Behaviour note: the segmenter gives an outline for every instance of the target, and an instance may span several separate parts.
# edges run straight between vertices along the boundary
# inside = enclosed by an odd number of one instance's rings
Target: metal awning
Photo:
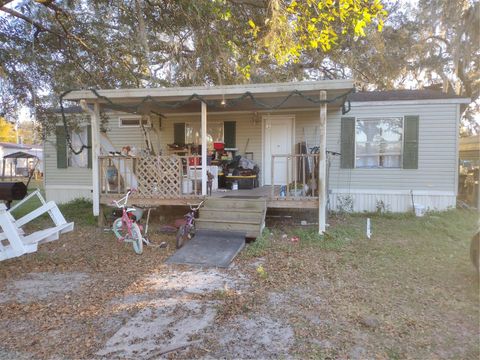
[[[209,112],[234,111],[317,108],[320,104],[320,91],[327,91],[327,100],[329,107],[337,108],[343,106],[347,97],[354,89],[352,80],[324,80],[318,81],[254,84],[247,84],[216,86],[191,87],[151,88],[125,89],[91,90],[79,90],[68,92],[63,99],[74,101],[84,100],[88,103],[98,102],[103,107],[121,111],[141,113],[145,111],[153,111],[161,113],[182,113],[199,112],[202,100],[207,103]]]
[[[20,151],[18,152],[12,153],[8,155],[3,156],[4,159],[16,159],[35,158],[39,158],[35,155]]]

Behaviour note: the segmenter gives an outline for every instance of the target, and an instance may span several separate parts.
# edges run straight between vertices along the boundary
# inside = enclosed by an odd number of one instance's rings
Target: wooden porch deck
[[[184,206],[188,204],[198,202],[208,196],[199,195],[202,184],[201,179],[201,165],[189,165],[199,156],[159,156],[129,157],[112,155],[99,157],[100,169],[100,192],[99,196],[100,204],[109,205],[122,197],[130,187],[138,190],[130,196],[129,203],[141,206]],[[210,196],[214,198],[224,197],[235,198],[266,198],[267,208],[319,208],[318,195],[314,196],[303,194],[304,190],[299,191],[308,187],[307,183],[316,182],[315,172],[312,172],[313,178],[306,174],[306,169],[318,162],[318,154],[299,154],[297,155],[278,155],[272,156],[272,164],[275,164],[274,159],[282,159],[285,165],[282,169],[284,173],[282,181],[286,184],[284,194],[280,196],[280,185],[275,185],[272,192],[272,186],[262,186],[247,190],[230,190],[222,189],[214,190]],[[271,183],[275,181],[276,167],[272,165],[271,173]]]
[[[212,192],[212,195],[205,197],[220,198],[224,197],[233,198],[241,198],[245,199],[252,198],[267,198],[267,208],[303,208],[318,209],[318,197],[304,198],[306,197],[299,198],[291,197],[287,198],[279,196],[280,186],[275,186],[273,198],[271,186],[261,186],[253,189],[226,190],[222,189]],[[190,203],[194,203],[206,198],[201,195],[186,195],[176,198],[169,199],[152,197],[146,198],[133,195],[129,198],[129,203],[141,206],[185,206]],[[111,205],[113,200],[117,200],[124,195],[119,194],[101,194],[100,199],[100,203],[104,205]]]

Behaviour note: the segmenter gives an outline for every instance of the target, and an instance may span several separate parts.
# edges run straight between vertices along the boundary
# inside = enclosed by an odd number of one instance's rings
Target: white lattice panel
[[[138,179],[138,196],[146,198],[161,198],[165,199],[172,198],[178,198],[181,194],[182,168],[182,161],[180,157],[174,156],[150,156],[141,158],[138,160],[136,172]]]

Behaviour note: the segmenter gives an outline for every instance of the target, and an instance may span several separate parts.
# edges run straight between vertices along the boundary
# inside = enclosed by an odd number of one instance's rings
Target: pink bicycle
[[[177,233],[176,238],[176,248],[178,249],[182,247],[186,241],[191,239],[195,234],[195,216],[198,211],[205,201],[205,200],[200,203],[195,205],[196,204],[188,204],[191,210],[184,216],[186,220],[185,224],[180,227]]]
[[[129,190],[124,197],[117,201],[112,202],[120,209],[122,209],[122,216],[114,221],[112,228],[113,231],[118,240],[125,242],[132,243],[134,251],[138,254],[143,254],[143,242],[149,242],[142,236],[142,227],[137,222],[141,216],[140,212],[136,207],[127,207],[128,199],[133,190]]]

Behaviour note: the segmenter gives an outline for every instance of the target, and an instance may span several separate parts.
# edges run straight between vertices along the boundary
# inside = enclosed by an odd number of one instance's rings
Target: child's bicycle
[[[134,251],[138,254],[143,254],[143,243],[150,245],[149,240],[142,234],[143,230],[143,226],[138,223],[141,217],[141,210],[134,207],[128,207],[127,205],[129,196],[135,190],[129,190],[124,197],[117,201],[112,202],[120,209],[122,209],[122,216],[116,219],[113,223],[112,230],[119,241],[132,243]],[[149,211],[146,225],[145,234],[148,230],[148,221],[150,213],[150,208]]]
[[[205,201],[204,200],[198,204],[188,204],[191,210],[184,216],[186,220],[185,224],[181,226],[177,232],[176,239],[176,248],[178,249],[182,247],[186,241],[190,240],[195,234],[195,216],[198,211]]]

